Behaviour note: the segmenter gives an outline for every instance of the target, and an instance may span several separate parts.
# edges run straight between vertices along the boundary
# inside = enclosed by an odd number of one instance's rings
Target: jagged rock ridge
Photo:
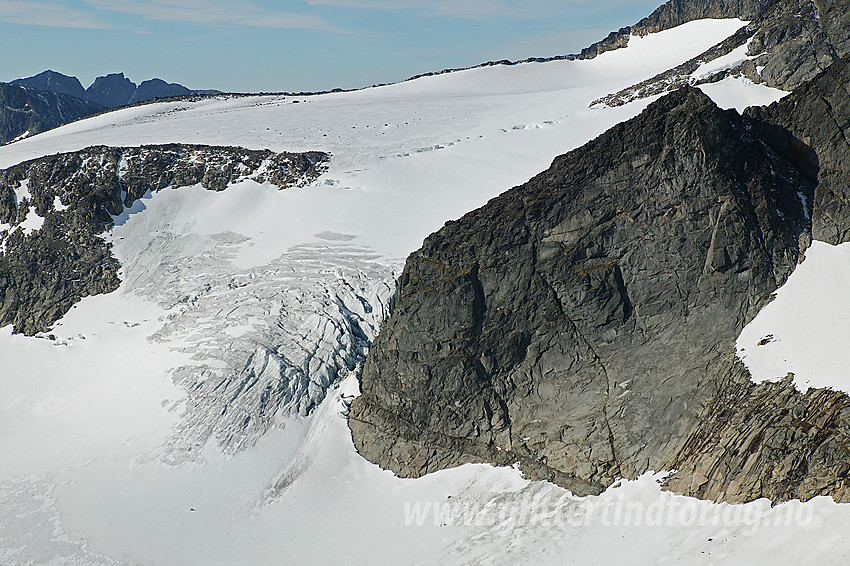
[[[556,159],[551,168],[432,235],[408,260],[400,280],[396,310],[374,344],[361,377],[362,393],[351,406],[350,424],[357,449],[367,458],[403,476],[415,476],[467,462],[518,463],[529,477],[552,480],[578,493],[598,493],[620,477],[633,478],[648,470],[680,470],[668,479],[670,488],[691,495],[736,501],[768,497],[775,501],[829,494],[842,501],[850,500],[849,412],[847,395],[830,391],[796,392],[789,383],[755,385],[735,356],[735,337],[795,268],[810,240],[810,209],[818,171],[815,153],[781,128],[720,110],[696,89],[683,89],[661,99],[632,121],[620,124],[585,146]]]
[[[82,297],[114,290],[118,285],[118,263],[111,255],[109,245],[98,236],[112,226],[113,218],[147,193],[169,187],[189,186],[199,183],[209,190],[223,190],[230,184],[246,179],[272,183],[282,188],[305,184],[320,175],[329,156],[320,152],[276,154],[268,150],[259,151],[242,148],[171,144],[136,148],[92,147],[76,152],[45,157],[0,170],[0,326],[14,324],[15,331],[31,335],[46,330]]]
[[[39,133],[95,113],[106,110],[103,106],[71,96],[23,86],[0,83],[0,145]]]
[[[97,77],[89,87],[84,89],[77,77],[65,75],[51,70],[48,70],[33,76],[14,80],[10,84],[63,94],[90,101],[106,108],[114,108],[130,104],[143,102],[157,98],[165,98],[201,94],[219,94],[217,90],[193,90],[176,83],[169,83],[158,78],[147,80],[137,85],[121,73],[114,73]]]
[[[673,23],[683,23],[722,8],[725,17],[737,17],[753,21],[736,34],[695,58],[647,80],[596,100],[592,103],[617,106],[639,99],[667,92],[688,84],[692,85],[720,80],[730,75],[744,76],[754,82],[789,91],[812,79],[832,64],[850,52],[850,14],[841,0],[775,0],[767,1],[716,3],[689,0],[667,3],[653,14],[645,25],[636,27],[639,33],[657,31]],[[691,76],[702,63],[710,62],[746,44],[746,59],[733,66],[719,70],[706,77]]]
[[[193,94],[193,91],[177,83],[169,83],[157,78],[144,81],[138,85],[127,103],[130,104],[147,101],[156,98],[182,96]]]
[[[194,91],[176,83],[169,83],[157,78],[144,81],[138,85],[125,77],[123,73],[114,73],[99,77],[85,90],[84,98],[95,101],[109,108],[115,108],[126,105],[149,101],[158,98],[164,98],[197,94],[217,93],[219,91]]]

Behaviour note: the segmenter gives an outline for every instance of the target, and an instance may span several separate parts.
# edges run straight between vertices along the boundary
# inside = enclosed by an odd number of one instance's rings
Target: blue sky
[[[155,76],[193,88],[209,88],[241,92],[319,90],[338,87],[353,88],[402,80],[412,75],[452,67],[464,67],[490,60],[546,56],[575,52],[621,26],[634,23],[661,4],[662,0],[291,0],[274,2],[261,0],[0,0],[0,82],[34,74],[49,68],[79,78],[86,87],[99,75],[121,71],[137,83]]]

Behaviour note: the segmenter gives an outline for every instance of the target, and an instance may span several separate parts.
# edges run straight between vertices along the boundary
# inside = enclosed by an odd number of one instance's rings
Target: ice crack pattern
[[[333,239],[317,233],[320,241],[294,246],[264,265],[240,269],[231,261],[251,239],[229,231],[206,236],[190,232],[179,220],[179,206],[157,219],[157,227],[115,244],[122,263],[121,277],[124,288],[167,309],[162,327],[149,338],[191,355],[193,363],[174,369],[173,379],[187,394],[171,408],[182,413],[178,424],[157,457],[171,464],[202,460],[201,451],[212,439],[224,453],[234,454],[254,444],[279,418],[308,415],[324,398],[327,391],[341,373],[346,373],[362,361],[382,319],[388,315],[395,292],[394,269],[369,249],[340,237]],[[149,217],[156,214],[154,210],[144,213]]]

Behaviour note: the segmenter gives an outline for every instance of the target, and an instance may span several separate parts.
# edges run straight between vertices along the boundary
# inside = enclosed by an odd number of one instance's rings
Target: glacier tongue
[[[149,338],[191,356],[193,363],[175,368],[172,378],[188,395],[175,406],[183,415],[157,457],[172,464],[200,460],[203,447],[213,439],[225,453],[233,454],[256,443],[278,417],[305,416],[321,402],[341,371],[353,369],[363,359],[383,317],[387,316],[395,290],[394,267],[378,260],[378,254],[339,235],[318,234],[317,241],[292,247],[264,265],[241,269],[232,263],[252,242],[250,237],[226,231],[208,235],[192,228],[218,204],[222,194],[192,187],[149,194],[109,236],[121,265],[122,288],[167,309],[160,328]],[[273,198],[277,191],[267,192]]]

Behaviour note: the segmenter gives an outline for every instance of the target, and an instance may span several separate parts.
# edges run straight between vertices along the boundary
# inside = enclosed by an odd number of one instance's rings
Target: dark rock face
[[[93,84],[86,89],[85,94],[85,98],[108,108],[115,108],[127,104],[135,92],[137,87],[135,83],[126,78],[123,73],[113,73],[105,76],[97,77]]]
[[[791,91],[803,83],[809,81],[844,55],[850,53],[850,13],[844,0],[781,0],[764,11],[754,23],[755,32],[748,50],[749,55],[760,55],[755,60],[755,65],[764,66],[759,75],[767,85]]]
[[[664,5],[650,17],[654,23],[635,26],[632,30],[637,33],[646,33],[663,29],[670,23],[680,23],[705,16],[703,10],[688,10],[687,5],[701,6],[710,12],[709,7],[716,4],[716,9],[730,10],[721,17],[738,17],[752,20],[750,24],[729,38],[695,58],[645,81],[599,99],[592,103],[618,106],[636,99],[656,95],[687,85],[698,84],[690,75],[704,62],[711,61],[748,42],[747,55],[752,58],[745,61],[738,67],[718,72],[700,82],[710,82],[720,80],[731,74],[745,76],[754,82],[789,91],[812,79],[842,57],[850,53],[850,14],[843,0],[783,0],[717,3],[682,0]],[[753,13],[763,3],[762,11]]]
[[[49,70],[43,72],[31,77],[13,80],[10,84],[38,89],[73,96],[81,99],[85,97],[85,92],[80,82],[76,77],[68,76]]]
[[[118,263],[111,255],[110,247],[99,235],[112,226],[113,218],[149,191],[199,184],[210,190],[223,190],[233,183],[247,178],[274,184],[281,188],[306,184],[321,173],[329,155],[318,152],[276,154],[267,150],[259,151],[242,148],[171,144],[136,148],[93,147],[77,152],[46,157],[0,171],[0,226],[0,291],[0,326],[14,324],[15,331],[30,335],[45,331],[82,297],[113,291],[119,286]]]
[[[778,128],[720,110],[698,90],[684,88],[653,103],[638,117],[617,126],[585,146],[555,159],[551,168],[430,236],[410,258],[400,279],[396,309],[372,347],[361,377],[362,395],[353,401],[349,420],[356,448],[368,459],[403,476],[415,476],[468,462],[518,463],[529,477],[554,481],[580,494],[598,493],[619,477],[633,478],[648,470],[680,470],[668,480],[671,488],[686,494],[736,501],[765,497],[778,500],[828,493],[848,501],[850,403],[845,395],[824,390],[801,396],[788,383],[755,385],[734,355],[735,337],[794,269],[810,240],[809,210],[818,168],[812,151]]]
[[[182,96],[192,94],[193,91],[181,85],[174,83],[167,83],[159,78],[155,78],[150,80],[144,81],[138,86],[133,94],[128,101],[129,104],[165,97]]]
[[[25,136],[34,135],[86,116],[105,110],[103,106],[71,96],[22,86],[0,83],[0,144],[4,144]]]
[[[765,7],[774,4],[777,0],[670,0],[631,28],[632,32],[641,36],[666,30],[694,20],[709,18],[717,19],[726,18],[739,18],[745,20],[751,20],[760,14]]]
[[[850,241],[850,146],[850,87],[850,56],[846,56],[813,80],[801,86],[793,93],[767,108],[753,108],[748,110],[748,114],[786,129],[815,150],[819,164],[819,183],[814,195],[813,238],[835,244]]]

